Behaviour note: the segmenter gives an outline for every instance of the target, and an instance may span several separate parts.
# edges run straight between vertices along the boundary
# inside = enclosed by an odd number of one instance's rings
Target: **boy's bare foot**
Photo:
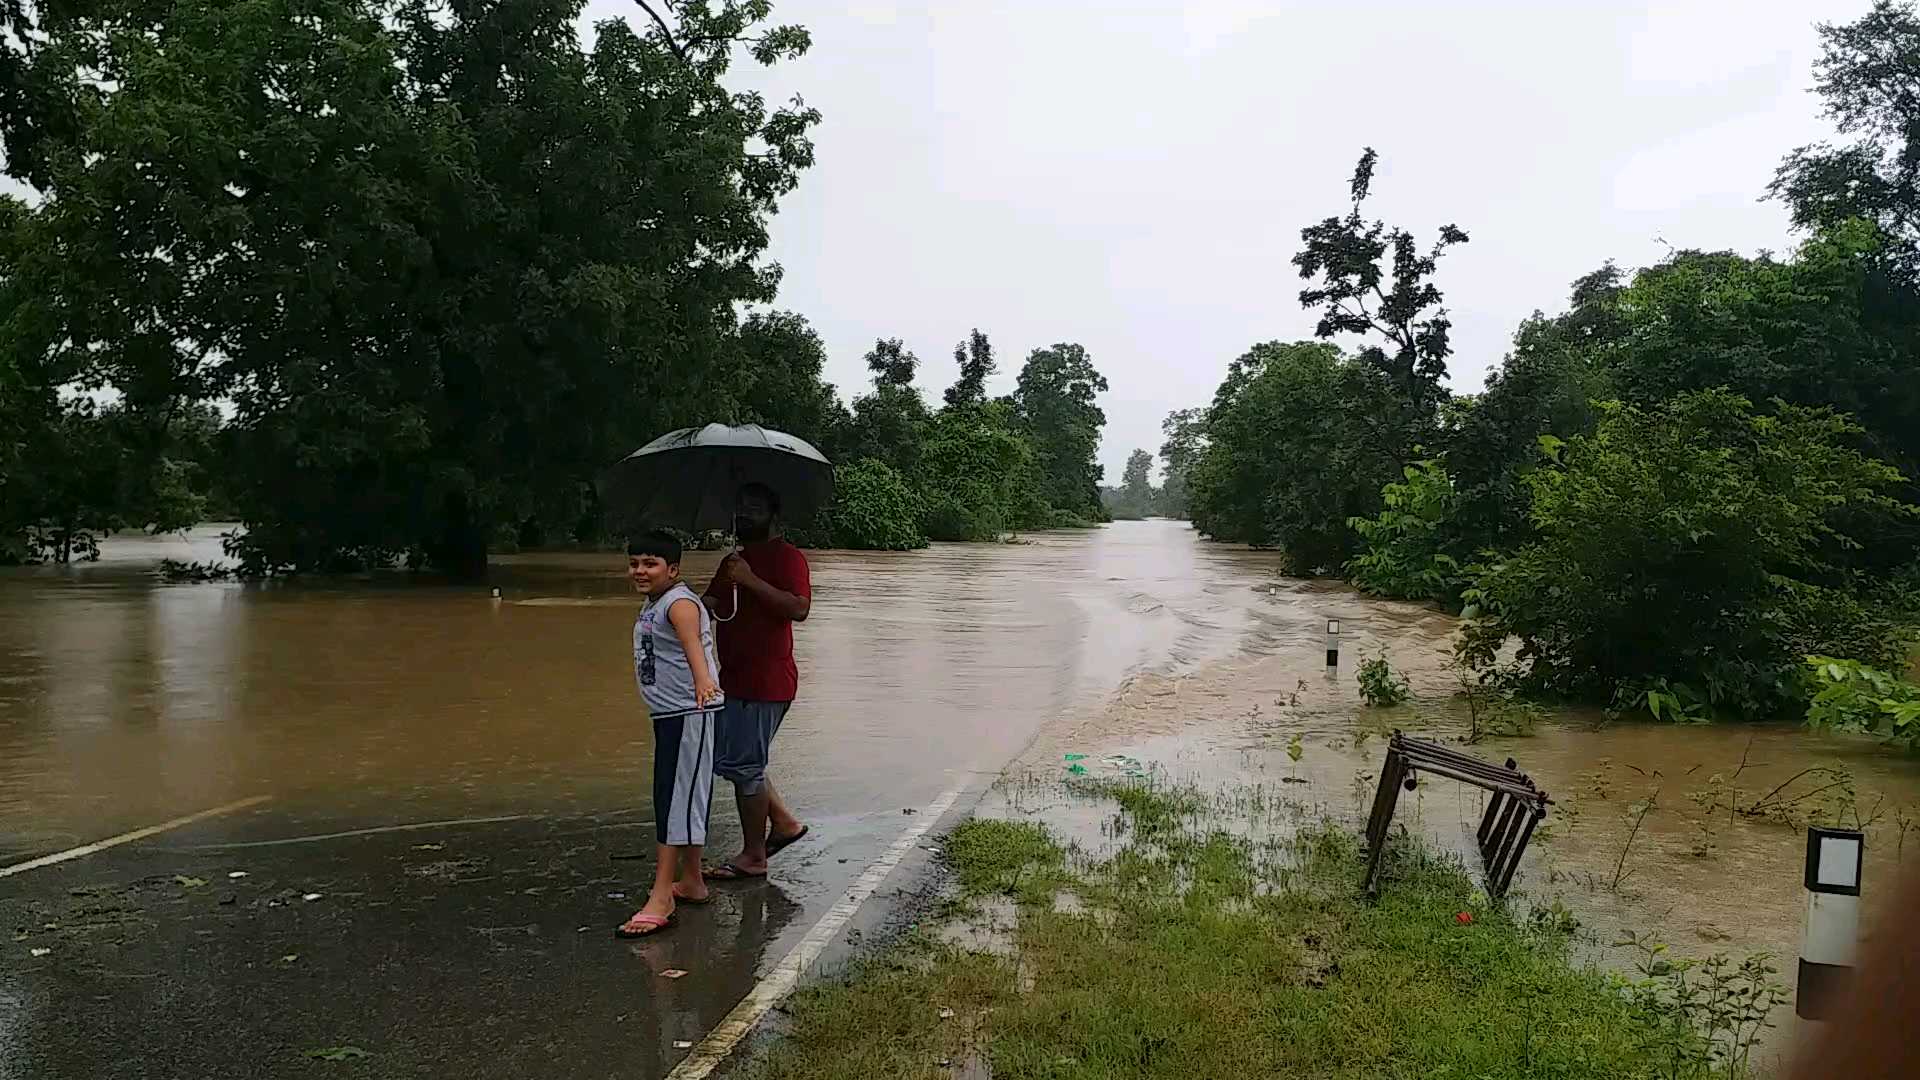
[[[703,881],[696,887],[683,880],[676,881],[672,888],[673,897],[677,901],[695,905],[708,903],[712,898],[712,894]]]

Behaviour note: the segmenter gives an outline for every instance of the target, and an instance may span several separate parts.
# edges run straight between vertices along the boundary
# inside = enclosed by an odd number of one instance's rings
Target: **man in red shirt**
[[[744,836],[742,852],[732,860],[707,872],[708,879],[731,880],[766,877],[769,858],[809,832],[791,812],[766,776],[772,742],[797,692],[798,678],[793,652],[793,624],[807,619],[811,601],[810,571],[803,553],[780,536],[778,494],[762,484],[748,484],[738,492],[735,531],[742,548],[721,563],[703,598],[719,620],[716,643],[725,702],[715,733],[714,773],[733,782]]]

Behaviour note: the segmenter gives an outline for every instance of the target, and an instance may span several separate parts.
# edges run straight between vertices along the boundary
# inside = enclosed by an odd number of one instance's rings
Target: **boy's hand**
[[[704,707],[719,696],[719,691],[713,680],[703,673],[696,673],[694,677],[694,689],[697,705]]]

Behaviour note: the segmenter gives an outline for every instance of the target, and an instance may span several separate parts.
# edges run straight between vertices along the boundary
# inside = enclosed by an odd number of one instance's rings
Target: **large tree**
[[[665,427],[701,416],[751,351],[735,308],[772,297],[778,273],[762,263],[768,214],[810,161],[813,111],[726,89],[723,78],[741,41],[765,64],[801,53],[808,41],[798,28],[759,29],[767,7],[757,0],[675,5],[675,22],[602,23],[585,51],[576,30],[580,0],[507,0],[482,4],[190,0],[167,8],[116,0],[50,13],[10,61],[8,169],[40,187],[46,244],[31,272],[58,328],[55,347],[84,358],[82,380],[118,389],[136,428],[163,438],[167,420],[193,401],[223,396],[235,403],[235,496],[249,524],[242,553],[260,568],[362,565],[398,556],[476,574],[493,539],[544,515],[568,516],[596,467]]]
[[[1159,453],[1163,476],[1158,512],[1168,517],[1184,518],[1188,516],[1190,473],[1205,447],[1206,409],[1194,408],[1174,411],[1163,419],[1162,430],[1164,438]]]
[[[1294,571],[1303,575],[1338,570],[1353,553],[1356,541],[1347,523],[1350,517],[1373,515],[1380,507],[1382,486],[1399,475],[1402,459],[1388,435],[1398,429],[1404,404],[1390,378],[1375,366],[1345,357],[1333,345],[1317,342],[1259,344],[1232,363],[1206,418],[1206,444],[1189,474],[1190,515],[1197,529],[1214,538],[1281,548]]]
[[[985,382],[996,370],[997,365],[989,338],[977,328],[973,328],[968,338],[955,345],[953,356],[959,374],[955,382],[944,392],[944,400],[947,406],[978,405],[986,400]]]
[[[1108,390],[1107,380],[1094,367],[1086,350],[1078,344],[1064,343],[1032,351],[1023,367],[1011,400],[1021,428],[1034,451],[1035,464],[1046,502],[1055,510],[1095,521],[1104,517],[1098,488],[1104,471],[1096,459],[1106,416],[1095,399]]]
[[[1624,331],[1619,299],[1624,287],[1622,271],[1609,263],[1573,282],[1568,311],[1551,318],[1536,312],[1516,331],[1511,349],[1487,379],[1483,393],[1461,402],[1441,440],[1447,469],[1456,484],[1457,512],[1445,538],[1446,552],[1463,561],[1486,549],[1508,550],[1530,535],[1526,475],[1545,463],[1537,442],[1542,434],[1566,438],[1589,431],[1595,418],[1591,401],[1610,396],[1604,365],[1608,349],[1616,346]]]
[[[1302,230],[1302,250],[1292,259],[1302,278],[1314,283],[1298,295],[1302,306],[1321,313],[1315,336],[1328,339],[1356,333],[1370,340],[1359,349],[1358,361],[1385,374],[1416,416],[1430,415],[1445,395],[1446,358],[1451,354],[1450,327],[1441,292],[1433,282],[1439,260],[1449,247],[1467,242],[1468,235],[1452,223],[1441,227],[1434,245],[1423,252],[1410,231],[1363,218],[1362,205],[1370,193],[1378,156],[1371,147],[1366,148],[1350,181],[1350,211],[1343,217],[1331,217]]]
[[[830,448],[843,460],[873,459],[887,465],[899,475],[910,478],[917,476],[931,415],[924,400],[913,383],[920,361],[898,338],[878,340],[864,358],[872,378],[873,391],[854,399],[845,435]]]
[[[1829,228],[1856,217],[1872,222],[1888,240],[1883,260],[1910,285],[1920,276],[1920,14],[1905,0],[1875,0],[1871,10],[1852,23],[1820,25],[1823,53],[1815,68],[1816,89],[1845,141],[1818,143],[1796,149],[1780,167],[1769,190],[1791,207],[1795,223],[1808,231]]]

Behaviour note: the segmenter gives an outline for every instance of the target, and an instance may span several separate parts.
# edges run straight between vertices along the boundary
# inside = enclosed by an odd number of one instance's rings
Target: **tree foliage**
[[[986,400],[985,381],[995,372],[997,365],[988,337],[976,327],[967,338],[954,347],[954,360],[960,376],[945,392],[944,401],[949,406],[970,406],[980,404]]]
[[[1824,101],[1826,115],[1849,141],[1817,143],[1794,150],[1778,169],[1769,191],[1789,205],[1796,225],[1811,231],[1830,229],[1857,218],[1872,223],[1887,240],[1884,263],[1911,286],[1920,275],[1920,19],[1911,3],[1900,0],[1875,0],[1870,11],[1852,23],[1820,25],[1823,52],[1815,67],[1815,88]]]
[[[909,550],[928,546],[920,525],[925,514],[920,497],[904,477],[882,461],[866,458],[836,470],[835,501],[820,526],[832,547],[873,550]]]
[[[1135,449],[1130,455],[1124,470],[1121,487],[1102,489],[1103,504],[1110,517],[1119,520],[1139,520],[1159,511],[1160,493],[1150,484],[1154,457],[1143,449]]]
[[[1160,498],[1160,512],[1165,516],[1183,519],[1189,516],[1189,497],[1190,476],[1205,447],[1206,409],[1191,408],[1172,412],[1163,420],[1162,429],[1164,439],[1158,453],[1164,474]]]
[[[990,402],[975,408],[944,408],[931,422],[921,458],[919,477],[925,508],[924,530],[931,539],[951,541],[991,540],[1012,529],[1048,525],[1045,519],[1038,519],[1030,498],[1034,449],[1016,428],[1014,419],[1006,405]]]
[[[1017,423],[1032,447],[1042,497],[1053,510],[1095,521],[1105,518],[1098,490],[1103,471],[1096,458],[1105,417],[1095,398],[1109,389],[1107,379],[1095,369],[1087,351],[1079,344],[1063,343],[1032,351],[1021,371],[1011,403]]]
[[[1403,469],[1404,481],[1385,485],[1382,491],[1383,506],[1378,516],[1352,518],[1350,524],[1364,547],[1346,566],[1350,579],[1363,591],[1388,597],[1453,601],[1469,579],[1460,559],[1448,550],[1459,500],[1454,483],[1441,462],[1425,459]]]
[[[1440,291],[1433,282],[1439,260],[1449,247],[1467,242],[1469,236],[1455,225],[1443,225],[1433,246],[1423,252],[1409,231],[1362,218],[1362,204],[1370,193],[1378,156],[1370,146],[1362,154],[1349,185],[1351,205],[1346,217],[1330,217],[1301,231],[1302,250],[1292,259],[1302,278],[1316,283],[1299,294],[1301,306],[1321,312],[1315,335],[1324,339],[1354,333],[1379,339],[1362,347],[1356,359],[1387,376],[1403,398],[1418,408],[1433,408],[1445,395],[1441,382],[1447,374],[1446,358],[1451,354],[1450,326]],[[1382,264],[1391,251],[1391,266]]]
[[[799,55],[808,42],[798,28],[763,28],[768,5],[753,0],[677,5],[675,24],[601,23],[584,49],[576,30],[579,0],[515,0],[449,7],[432,1],[239,4],[197,0],[161,11],[126,2],[51,9],[10,62],[8,169],[40,188],[38,255],[25,261],[53,356],[72,355],[77,384],[115,389],[154,461],[169,418],[185,403],[224,397],[234,404],[234,495],[248,523],[241,553],[258,567],[328,568],[406,559],[476,574],[490,543],[534,520],[578,517],[585,478],[620,451],[712,407],[743,414],[822,402],[741,373],[796,327],[771,316],[741,325],[740,303],[771,300],[778,272],[762,263],[768,215],[811,160],[814,111],[726,88],[723,79],[741,42],[763,64]]]
[[[1377,513],[1383,484],[1399,474],[1401,463],[1389,433],[1397,433],[1396,418],[1403,416],[1396,387],[1376,368],[1343,356],[1333,345],[1308,342],[1260,344],[1233,362],[1207,417],[1207,445],[1188,477],[1191,518],[1199,530],[1212,537],[1282,549],[1296,573],[1335,571],[1354,554],[1355,541],[1348,519]]]
[[[1897,471],[1849,446],[1860,429],[1830,411],[1777,403],[1770,414],[1757,413],[1746,399],[1724,390],[1686,392],[1655,408],[1606,402],[1594,433],[1546,445],[1556,464],[1529,475],[1536,538],[1490,568],[1466,595],[1476,621],[1464,642],[1475,662],[1490,666],[1501,641],[1519,639],[1518,676],[1534,688],[1616,700],[1642,698],[1657,682],[1682,684],[1688,697],[1748,714],[1773,714],[1796,697],[1801,656],[1830,650],[1791,632],[1803,610],[1846,583],[1828,553],[1849,543],[1839,524],[1849,510],[1913,513],[1886,493],[1900,480]],[[1829,619],[1811,630],[1830,639],[1850,632]]]
[[[1524,477],[1541,464],[1538,436],[1549,435],[1564,439],[1590,430],[1595,417],[1591,402],[1612,397],[1601,353],[1620,336],[1617,313],[1624,275],[1611,263],[1573,282],[1568,312],[1550,318],[1537,313],[1522,324],[1500,366],[1488,375],[1483,393],[1461,402],[1438,440],[1444,448],[1444,464],[1457,489],[1459,503],[1441,549],[1460,559],[1485,549],[1509,550],[1530,536],[1529,493]]]

